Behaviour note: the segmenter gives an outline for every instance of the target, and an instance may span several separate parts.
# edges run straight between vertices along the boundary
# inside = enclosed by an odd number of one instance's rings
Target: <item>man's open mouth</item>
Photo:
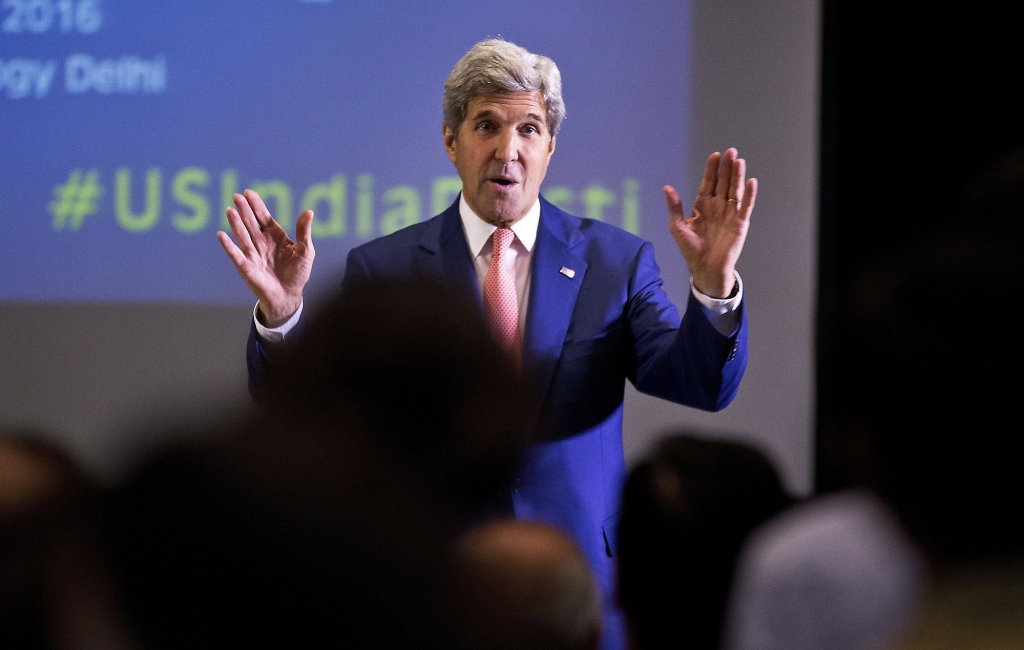
[[[493,178],[489,180],[493,183],[503,186],[510,186],[516,184],[516,181],[506,178]]]

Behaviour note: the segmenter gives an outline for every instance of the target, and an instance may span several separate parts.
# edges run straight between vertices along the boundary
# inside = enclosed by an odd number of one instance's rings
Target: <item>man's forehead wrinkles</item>
[[[497,111],[490,108],[484,108],[477,111],[470,119],[474,120],[490,118],[494,118],[505,119],[507,116]],[[544,116],[533,112],[525,114],[525,119],[533,120],[543,123],[545,122]]]
[[[479,95],[469,100],[467,108],[475,105],[477,109],[475,116],[487,111],[504,112],[515,112],[520,110],[527,111],[534,115],[545,113],[543,99],[535,92],[524,92],[522,93],[507,93]]]

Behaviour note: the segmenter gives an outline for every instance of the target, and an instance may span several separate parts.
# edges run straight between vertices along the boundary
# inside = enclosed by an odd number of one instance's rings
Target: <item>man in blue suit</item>
[[[476,44],[455,66],[444,86],[444,145],[464,184],[458,201],[440,215],[350,251],[344,284],[390,278],[440,279],[478,295],[497,337],[520,364],[544,404],[539,434],[509,492],[515,516],[545,520],[572,534],[587,555],[601,583],[607,613],[602,648],[624,648],[626,635],[615,606],[614,552],[619,493],[625,473],[622,439],[622,403],[626,378],[644,392],[703,410],[720,410],[734,398],[746,364],[747,327],[736,263],[743,246],[756,193],[756,179],[745,180],[745,164],[734,149],[710,155],[692,214],[686,218],[677,191],[665,186],[671,232],[691,271],[691,292],[683,318],[664,295],[652,244],[610,225],[569,215],[538,196],[564,115],[559,71],[551,60],[499,39]],[[306,210],[297,221],[295,242],[278,226],[257,194],[249,190],[235,198],[227,214],[237,245],[222,231],[217,236],[240,274],[258,298],[248,350],[250,381],[258,381],[265,369],[266,351],[297,324],[314,255],[311,233],[312,212]]]

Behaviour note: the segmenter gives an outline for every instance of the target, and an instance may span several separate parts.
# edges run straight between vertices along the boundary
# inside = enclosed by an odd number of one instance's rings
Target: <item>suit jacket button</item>
[[[522,480],[519,478],[515,478],[512,483],[512,491],[517,493],[521,490],[522,486]]]
[[[732,348],[728,357],[728,360],[731,361],[735,359],[737,352],[738,346]]]

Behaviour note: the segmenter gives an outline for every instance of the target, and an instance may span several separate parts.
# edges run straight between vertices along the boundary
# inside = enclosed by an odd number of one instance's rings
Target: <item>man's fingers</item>
[[[252,207],[245,196],[237,193],[232,196],[232,199],[237,211],[244,221],[251,218],[259,230],[261,227],[253,213]]]
[[[732,176],[729,194],[727,198],[734,199],[738,201],[742,201],[744,194],[745,164],[745,160],[741,158],[737,158],[732,163]]]
[[[723,155],[719,167],[717,181],[714,192],[716,197],[729,198],[736,198],[727,196],[727,193],[731,185],[733,168],[732,161],[736,159],[738,151],[734,148],[728,148]]]
[[[741,207],[741,211],[744,218],[749,218],[750,215],[754,207],[757,191],[757,178],[752,178],[747,180],[742,202]]]
[[[296,222],[296,241],[306,249],[307,255],[311,255],[314,251],[311,232],[314,215],[313,210],[305,210],[299,216]]]
[[[218,240],[225,251],[240,273],[248,261],[245,255],[235,244],[227,233],[218,230],[217,235]]]
[[[226,211],[228,221],[239,247],[248,255],[259,255],[258,251],[252,239],[250,231],[237,210],[233,208],[227,208]]]
[[[679,195],[675,188],[670,185],[665,185],[662,190],[665,193],[667,206],[670,217],[673,220],[686,218],[685,216],[681,200]]]
[[[263,229],[255,216],[247,199],[242,195],[235,193],[232,198],[241,222],[246,230],[253,245],[253,249],[260,255],[264,254],[266,250],[266,244],[262,233]]]
[[[259,224],[262,228],[266,228],[275,223],[275,221],[259,194],[250,189],[246,189],[243,193],[244,197],[250,206]]]
[[[716,184],[718,172],[718,168],[721,157],[720,152],[714,152],[708,157],[705,168],[704,173],[698,192],[698,196],[709,196],[713,195],[714,189]]]

